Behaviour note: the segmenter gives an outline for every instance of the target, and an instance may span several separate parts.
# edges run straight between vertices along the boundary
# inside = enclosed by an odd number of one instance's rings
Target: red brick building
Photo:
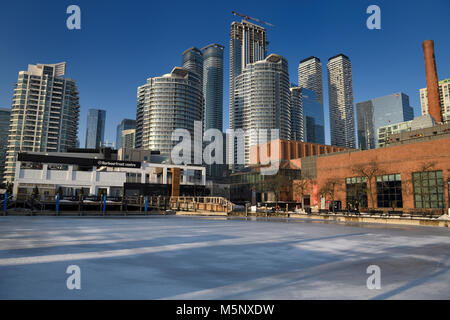
[[[333,200],[341,201],[342,209],[357,202],[360,208],[382,208],[388,210],[393,208],[401,208],[405,211],[433,212],[437,214],[447,211],[449,204],[450,166],[450,138],[446,137],[426,141],[364,151],[348,151],[300,159],[302,171],[313,177],[309,187],[309,195],[312,206],[316,205],[323,210],[324,199],[328,201]],[[300,201],[298,194],[294,194],[294,199]]]
[[[250,159],[252,164],[259,164],[263,160],[267,159],[260,148],[267,147],[267,156],[270,158],[272,155],[271,145],[278,145],[278,160],[294,160],[294,163],[301,158],[320,155],[333,153],[347,150],[351,150],[343,147],[324,145],[320,144],[296,141],[284,140],[275,140],[275,141],[260,145],[256,146],[252,146],[250,149]]]

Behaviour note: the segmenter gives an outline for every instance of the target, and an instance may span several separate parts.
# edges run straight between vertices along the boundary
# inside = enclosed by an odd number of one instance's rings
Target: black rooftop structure
[[[338,54],[334,56],[329,58],[328,61],[329,61],[333,59],[341,56],[346,59],[350,61],[349,57],[341,53],[342,54]]]
[[[320,63],[320,59],[314,56],[310,56],[312,57],[309,57],[300,61],[300,63],[306,62],[307,61],[312,60],[314,59],[319,61]]]

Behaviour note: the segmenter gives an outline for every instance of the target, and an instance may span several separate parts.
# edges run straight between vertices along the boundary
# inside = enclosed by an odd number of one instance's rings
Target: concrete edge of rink
[[[425,226],[450,228],[450,219],[446,214],[438,218],[420,217],[409,217],[393,216],[389,217],[383,216],[370,216],[350,215],[334,214],[326,215],[312,214],[290,213],[288,217],[293,219],[314,220],[319,220],[342,223],[369,223],[393,225]],[[255,216],[250,214],[246,216],[245,213],[233,212],[229,213],[223,212],[199,211],[195,212],[187,211],[169,211],[163,212],[130,212],[126,213],[118,211],[107,212],[104,214],[101,212],[84,212],[80,215],[80,212],[72,211],[61,212],[57,215],[53,211],[43,212],[35,212],[32,214],[28,211],[8,211],[7,216],[94,216],[102,217],[127,216],[131,217],[136,216],[165,216],[173,215],[180,216],[221,217],[251,217],[257,219],[266,217],[265,215]],[[287,218],[286,214],[269,214],[269,218]]]

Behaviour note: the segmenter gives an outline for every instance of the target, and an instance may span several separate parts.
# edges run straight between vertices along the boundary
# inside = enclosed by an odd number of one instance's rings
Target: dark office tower
[[[358,133],[359,148],[364,150],[369,149],[373,149],[378,147],[378,129],[387,125],[413,120],[414,116],[413,108],[410,106],[409,99],[407,95],[400,92],[386,96],[385,96],[362,102],[356,104]]]
[[[297,141],[304,141],[303,117],[302,102],[302,87],[290,87],[291,95],[291,139]]]
[[[301,88],[301,97],[303,120],[303,132],[304,142],[314,143],[321,144],[325,144],[325,132],[324,119],[323,104],[319,100],[316,92],[305,88]]]
[[[11,109],[1,108],[0,109],[0,187],[3,183],[4,175],[5,170],[6,154],[6,153],[10,123]]]
[[[105,124],[106,114],[106,110],[93,109],[89,109],[87,119],[86,137],[85,148],[90,149],[97,149],[101,147],[104,141]]]
[[[183,52],[182,57],[182,66],[189,71],[197,74],[200,80],[200,84],[203,85],[203,55],[202,51],[195,47],[193,47]]]
[[[204,131],[213,128],[222,131],[223,125],[222,126],[223,118],[223,55],[224,47],[218,44],[212,44],[202,48],[203,58],[203,85],[204,107]]]
[[[121,148],[122,146],[122,132],[125,130],[135,129],[136,127],[136,120],[128,119],[123,119],[119,125],[117,126],[116,137],[116,148],[117,150]]]
[[[235,80],[237,76],[241,74],[244,69],[247,65],[263,59],[267,56],[267,50],[266,29],[257,25],[244,20],[240,22],[234,22],[231,24],[230,41],[230,89],[229,112],[229,125],[230,129],[235,129],[242,128],[242,124],[235,111],[234,106],[234,96]]]
[[[211,129],[223,130],[223,62],[224,46],[217,44],[211,44],[203,48],[202,47],[203,59],[203,93],[204,103],[203,126],[204,131]],[[224,164],[213,164],[206,167],[207,176],[214,179],[223,177]]]
[[[427,89],[428,99],[428,104],[429,114],[439,123],[443,123],[440,95],[436,64],[435,60],[434,47],[434,40],[428,40],[423,42],[423,46],[425,62],[426,74]]]

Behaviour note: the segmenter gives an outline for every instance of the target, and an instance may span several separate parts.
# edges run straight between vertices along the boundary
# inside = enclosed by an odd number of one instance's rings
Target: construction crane
[[[238,13],[239,12],[232,11],[232,13],[233,15],[242,17],[243,19],[247,21],[248,20],[252,20],[269,26],[274,27],[274,25],[270,23],[263,21],[259,19],[250,17],[250,16]]]

